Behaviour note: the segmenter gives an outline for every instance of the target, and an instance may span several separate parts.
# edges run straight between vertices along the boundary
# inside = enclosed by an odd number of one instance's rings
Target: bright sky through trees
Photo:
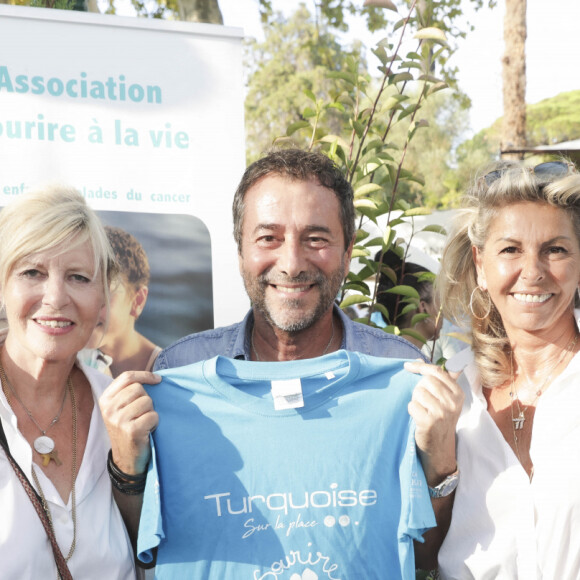
[[[580,23],[580,0],[527,0],[528,36],[526,47],[527,61],[527,103],[535,103],[563,92],[580,89],[580,75],[578,71],[576,42],[578,21]],[[469,12],[468,18],[476,27],[465,40],[459,41],[459,48],[452,61],[459,69],[459,81],[462,89],[472,99],[471,128],[476,132],[490,125],[502,115],[501,60],[503,53],[503,28],[504,0],[499,0],[496,9],[484,9],[477,13]],[[219,0],[225,24],[244,28],[246,35],[262,38],[262,34],[256,0]],[[351,22],[351,34],[360,36],[369,48],[382,36],[379,32],[374,38],[367,32],[361,20],[360,26]],[[273,0],[274,8],[286,12],[296,8],[296,0]],[[311,0],[306,0],[305,4],[312,10]]]

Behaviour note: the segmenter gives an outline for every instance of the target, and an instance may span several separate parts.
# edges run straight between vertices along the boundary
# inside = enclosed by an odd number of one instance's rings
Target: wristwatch
[[[458,484],[459,480],[459,469],[456,469],[456,471],[445,478],[441,483],[434,487],[428,487],[430,498],[440,498],[445,497],[451,494],[456,488]]]

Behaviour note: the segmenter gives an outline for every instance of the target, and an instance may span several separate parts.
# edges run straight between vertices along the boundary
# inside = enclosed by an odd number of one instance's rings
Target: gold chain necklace
[[[334,337],[334,332],[335,328],[334,323],[334,317],[332,317],[331,336],[329,341],[325,348],[320,356],[324,356],[327,352],[331,345]],[[259,356],[255,346],[254,339],[255,323],[252,328],[251,337],[251,346],[258,362],[261,362],[262,359]]]
[[[52,459],[57,466],[62,464],[58,456],[58,452],[55,447],[55,443],[53,439],[47,435],[48,430],[52,428],[60,419],[65,404],[67,392],[70,390],[70,376],[67,380],[67,384],[63,396],[60,408],[57,414],[52,420],[46,429],[42,428],[33,416],[31,412],[25,405],[13,387],[6,374],[4,367],[0,360],[0,377],[3,384],[6,384],[14,397],[19,403],[29,418],[41,432],[41,435],[34,440],[33,445],[34,449],[43,457],[43,465],[46,466]],[[9,401],[8,393],[4,390],[6,396]]]
[[[77,464],[77,410],[76,399],[70,375],[67,384],[70,393],[72,405],[72,425],[73,429],[72,446],[72,465],[71,470],[72,478],[71,501],[72,506],[73,536],[72,542],[65,560],[68,562],[74,553],[76,546],[77,520],[76,519],[76,490]],[[42,501],[43,506],[47,514],[50,526],[53,533],[55,533],[53,522],[49,506],[42,489],[35,471],[34,466],[31,469],[33,479]],[[59,577],[57,572],[57,579]]]

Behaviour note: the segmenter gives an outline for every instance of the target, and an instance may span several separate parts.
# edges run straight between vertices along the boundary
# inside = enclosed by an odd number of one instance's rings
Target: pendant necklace
[[[73,536],[69,550],[64,560],[68,562],[74,553],[76,546],[77,523],[76,512],[76,488],[77,466],[77,404],[72,381],[69,374],[67,382],[67,390],[70,391],[72,410],[72,455],[71,476],[72,480],[71,489],[71,509],[73,528]],[[33,464],[31,469],[32,476],[42,501],[43,506],[48,518],[50,526],[54,536],[54,525],[48,503],[39,481]],[[57,572],[57,580],[61,578]]]
[[[324,356],[329,349],[333,341],[334,337],[334,332],[335,328],[334,323],[334,316],[332,319],[331,336],[329,341],[325,348],[320,356]],[[261,358],[259,356],[254,343],[254,336],[255,324],[252,328],[251,337],[251,346],[258,362],[261,362]]]
[[[514,434],[514,438],[517,447],[517,439],[514,431],[523,429],[526,420],[525,413],[526,407],[533,406],[542,394],[552,378],[554,373],[569,352],[573,351],[576,345],[579,335],[575,333],[574,337],[563,350],[559,358],[549,372],[546,378],[541,385],[536,391],[536,395],[532,402],[527,405],[520,404],[520,401],[515,383],[515,373],[513,369],[513,350],[510,354],[510,358],[512,381],[512,388],[509,394],[511,401],[510,410],[511,408],[512,423]],[[517,415],[515,415],[513,407],[514,403],[517,405]]]
[[[526,421],[525,412],[526,406],[520,404],[517,389],[515,383],[515,374],[513,368],[513,350],[510,354],[510,359],[512,379],[512,388],[509,394],[511,401],[510,407],[512,423],[512,431],[516,455],[521,465],[523,466],[522,459],[520,453],[518,431],[522,430]],[[526,407],[533,406],[543,393],[554,373],[565,357],[568,352],[573,351],[578,339],[578,333],[574,337],[571,341],[565,348],[539,389],[537,389],[535,399]],[[530,482],[535,474],[533,465],[529,474]],[[514,411],[514,402],[517,407],[517,417]]]
[[[64,391],[63,397],[60,408],[56,416],[52,420],[46,429],[42,428],[33,416],[29,409],[25,406],[8,379],[2,364],[0,361],[0,378],[3,384],[6,384],[14,397],[22,407],[30,419],[40,431],[41,435],[36,438],[33,443],[33,448],[43,457],[43,465],[47,466],[52,459],[57,466],[62,464],[58,456],[58,452],[55,448],[55,442],[47,433],[59,420],[63,411],[68,390],[72,392],[72,385],[70,375],[67,380],[67,386]],[[5,394],[8,395],[5,389]]]

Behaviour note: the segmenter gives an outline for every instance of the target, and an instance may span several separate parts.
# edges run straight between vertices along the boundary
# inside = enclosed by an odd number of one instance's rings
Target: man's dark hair
[[[246,192],[262,178],[268,175],[279,175],[292,180],[303,181],[314,179],[321,185],[333,191],[337,197],[340,205],[340,216],[344,235],[345,249],[349,246],[354,235],[355,229],[355,212],[353,202],[353,191],[351,185],[345,178],[340,169],[327,157],[321,153],[309,152],[298,149],[282,149],[268,154],[250,165],[244,173],[235,194],[233,204],[234,237],[238,246],[238,250],[241,254],[242,227],[245,205],[244,201]]]

